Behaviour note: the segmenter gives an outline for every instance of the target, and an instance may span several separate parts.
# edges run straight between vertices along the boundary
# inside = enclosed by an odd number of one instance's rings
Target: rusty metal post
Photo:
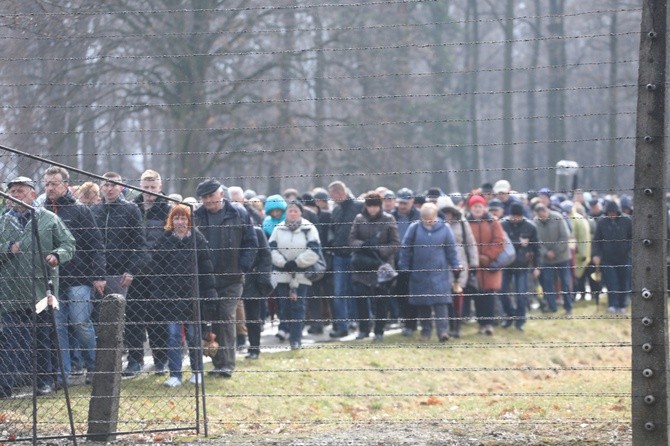
[[[668,330],[666,252],[667,211],[665,203],[665,193],[667,161],[665,133],[667,8],[667,0],[645,0],[643,5],[640,42],[634,190],[635,215],[633,221],[632,253],[633,257],[632,298],[632,421],[633,445],[640,446],[669,445],[668,397]]]

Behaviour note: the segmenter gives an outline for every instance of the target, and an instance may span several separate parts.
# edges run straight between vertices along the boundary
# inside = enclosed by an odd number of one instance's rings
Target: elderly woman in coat
[[[475,239],[470,226],[462,211],[459,207],[455,206],[452,200],[448,195],[439,197],[436,204],[439,212],[443,213],[445,222],[449,225],[453,233],[457,248],[460,263],[464,267],[462,272],[455,279],[458,290],[452,294],[452,303],[449,307],[450,336],[459,338],[461,334],[461,319],[463,315],[464,299],[463,291],[466,287],[468,280],[470,269],[475,270],[479,265],[479,257]],[[466,302],[468,311],[471,305],[471,298],[468,298]]]
[[[363,211],[355,217],[349,235],[349,246],[353,248],[352,265],[353,272],[352,277],[357,297],[356,302],[359,321],[359,332],[356,339],[364,339],[369,337],[371,325],[370,314],[370,302],[373,306],[374,324],[374,342],[382,341],[388,313],[388,297],[383,295],[387,293],[386,286],[378,284],[377,269],[383,263],[393,263],[395,254],[399,247],[400,243],[397,225],[393,216],[382,211],[382,196],[375,192],[368,192],[365,196],[365,205]],[[377,264],[370,262],[369,266],[361,266],[360,258],[377,259]]]
[[[280,320],[287,321],[291,349],[300,349],[305,316],[305,301],[311,282],[303,272],[318,261],[321,248],[318,231],[312,223],[302,217],[303,207],[299,201],[292,201],[287,204],[284,221],[275,226],[269,241],[277,284],[275,295],[280,302]]]
[[[421,208],[421,220],[411,224],[405,235],[400,253],[399,266],[402,270],[409,271],[410,277],[410,295],[409,300],[410,304],[418,306],[418,314],[421,326],[421,339],[427,341],[431,337],[433,312],[439,342],[444,342],[449,339],[448,328],[448,305],[452,300],[451,296],[453,271],[462,271],[464,267],[458,256],[458,252],[452,229],[439,218],[436,205],[432,203],[425,203]]]
[[[493,335],[493,320],[495,312],[495,295],[502,287],[502,270],[489,268],[490,264],[501,254],[504,248],[504,231],[500,222],[487,211],[487,203],[482,195],[473,195],[468,201],[469,213],[467,217],[477,244],[479,256],[479,267],[477,271],[478,292],[475,296],[475,307],[477,319],[479,326],[479,334]]]

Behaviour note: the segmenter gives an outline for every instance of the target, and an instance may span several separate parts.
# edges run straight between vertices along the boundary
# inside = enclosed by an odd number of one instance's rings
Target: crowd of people
[[[189,382],[197,385],[204,377],[201,343],[207,339],[213,366],[208,375],[230,379],[236,367],[236,351],[246,348],[248,360],[260,359],[262,327],[268,318],[278,318],[277,339],[288,342],[291,349],[301,349],[304,333],[339,339],[355,332],[355,339],[382,342],[390,323],[402,323],[402,335],[426,343],[434,334],[440,343],[461,336],[461,324],[475,322],[481,335],[493,335],[496,326],[524,331],[531,298],[538,299],[543,312],[572,314],[574,299],[589,294],[597,301],[604,285],[610,313],[626,313],[630,290],[632,222],[633,205],[629,196],[603,196],[579,190],[554,193],[546,187],[529,193],[517,193],[505,179],[479,186],[466,194],[446,193],[437,187],[418,194],[406,187],[395,191],[380,186],[356,197],[342,180],[302,193],[294,189],[267,196],[236,186],[226,187],[213,177],[198,184],[193,198],[164,194],[161,175],[149,169],[140,176],[140,192],[124,186],[122,175],[107,171],[100,183],[71,184],[67,170],[52,166],[42,175],[43,195],[34,179],[22,176],[9,180],[0,218],[0,275],[6,283],[0,289],[3,335],[0,353],[0,397],[8,397],[24,376],[30,376],[32,339],[40,346],[37,360],[38,394],[48,394],[85,369],[87,384],[95,372],[97,307],[104,294],[120,294],[126,298],[124,343],[128,358],[122,376],[132,379],[144,370],[145,343],[148,338],[155,373],[168,375],[164,384],[170,388],[183,385],[182,354],[186,347],[192,372]],[[50,286],[59,303],[55,318],[58,346],[54,346],[46,319],[33,333],[34,302],[47,294]],[[58,374],[57,353],[61,355],[64,374]]]

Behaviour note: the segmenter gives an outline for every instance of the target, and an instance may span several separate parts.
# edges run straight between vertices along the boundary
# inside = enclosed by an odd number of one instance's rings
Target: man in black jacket
[[[329,336],[333,338],[340,338],[348,335],[348,321],[351,317],[356,318],[353,296],[355,296],[351,279],[351,251],[349,247],[349,234],[354,219],[363,209],[363,203],[354,200],[345,184],[340,181],[334,181],[327,188],[332,199],[337,205],[332,213],[330,236],[328,243],[328,250],[333,256],[332,270],[333,268],[334,297],[332,301],[333,330]]]
[[[217,301],[203,302],[203,319],[210,321],[219,346],[218,352],[212,359],[214,367],[210,374],[230,379],[235,367],[236,333],[236,308],[242,294],[245,273],[251,271],[258,248],[258,240],[250,217],[243,207],[226,199],[223,186],[216,179],[209,179],[200,183],[195,190],[203,205],[194,213],[195,225],[205,236],[209,243],[215,277],[215,285],[218,296]]]
[[[66,169],[59,167],[50,167],[45,172],[43,179],[46,197],[44,207],[59,216],[75,238],[76,244],[75,254],[71,261],[63,265],[60,270],[59,311],[55,312],[59,341],[65,376],[69,376],[72,371],[72,366],[69,337],[69,332],[77,342],[87,372],[86,381],[90,382],[95,365],[96,333],[91,319],[92,311],[91,297],[93,293],[102,296],[105,288],[105,257],[101,231],[96,226],[94,218],[89,208],[76,203],[76,199],[69,190],[69,174]]]
[[[156,313],[162,313],[162,308],[153,308],[157,303],[152,300],[151,278],[143,271],[141,275],[137,276],[129,290],[126,308],[126,318],[125,333],[128,350],[128,366],[124,373],[124,377],[132,377],[137,374],[144,360],[144,342],[148,338],[153,357],[155,374],[163,374],[167,372],[167,341],[168,337],[167,326],[164,318],[159,322],[155,321]],[[153,170],[147,170],[140,176],[140,188],[152,193],[140,193],[133,201],[138,207],[142,217],[141,224],[144,231],[147,251],[150,257],[154,246],[163,233],[170,208],[168,200],[164,197],[162,187],[162,179],[159,173]]]
[[[597,267],[601,267],[604,281],[607,288],[608,302],[608,312],[615,313],[626,313],[627,299],[631,289],[632,262],[631,258],[632,244],[632,222],[631,218],[623,214],[615,201],[607,200],[604,207],[604,215],[597,220],[595,233],[592,242],[592,256],[593,264]]]
[[[123,186],[118,183],[123,180],[117,172],[107,172],[102,176],[109,181],[101,183],[102,201],[91,208],[97,224],[102,233],[106,257],[106,292],[118,294],[126,297],[135,276],[139,276],[148,262],[145,236],[141,213],[138,207],[133,203],[126,201],[122,194]],[[129,357],[126,372],[133,372],[133,376],[141,370],[143,359]]]
[[[539,257],[539,244],[537,230],[534,224],[524,217],[524,209],[522,203],[513,203],[510,207],[510,216],[502,220],[502,227],[508,235],[514,246],[516,256],[514,262],[507,268],[503,269],[503,278],[500,298],[506,319],[502,323],[503,329],[513,325],[521,332],[526,321],[526,313],[528,305],[528,291],[529,269],[533,268],[539,275],[538,265]]]

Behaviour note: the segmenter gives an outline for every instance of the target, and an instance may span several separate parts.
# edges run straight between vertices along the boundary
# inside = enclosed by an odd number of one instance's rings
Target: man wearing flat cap
[[[216,179],[210,178],[197,185],[196,192],[203,204],[194,214],[194,224],[205,236],[209,243],[215,278],[215,285],[218,297],[215,301],[203,302],[203,319],[212,322],[211,330],[216,336],[216,340],[219,344],[218,352],[212,359],[214,370],[210,371],[211,375],[227,378],[231,378],[235,365],[236,337],[236,308],[242,294],[244,281],[244,273],[251,271],[258,247],[258,240],[250,217],[244,207],[225,198],[224,186]]]
[[[7,200],[7,209],[0,217],[0,308],[4,336],[0,348],[0,398],[10,397],[17,378],[24,374],[33,373],[37,375],[37,394],[42,395],[51,393],[54,389],[48,311],[37,314],[38,326],[33,328],[33,315],[35,303],[47,295],[46,281],[51,278],[54,288],[54,295],[58,295],[58,266],[70,260],[75,253],[75,239],[59,217],[46,209],[38,208],[32,214],[24,204],[32,205],[36,197],[35,182],[28,177],[18,177],[8,182],[8,194],[18,202]],[[37,370],[32,370],[31,354],[33,342],[33,329],[36,333],[37,351]],[[37,233],[32,233],[35,222]],[[48,277],[43,276],[48,270]],[[31,221],[34,215],[36,222]]]

